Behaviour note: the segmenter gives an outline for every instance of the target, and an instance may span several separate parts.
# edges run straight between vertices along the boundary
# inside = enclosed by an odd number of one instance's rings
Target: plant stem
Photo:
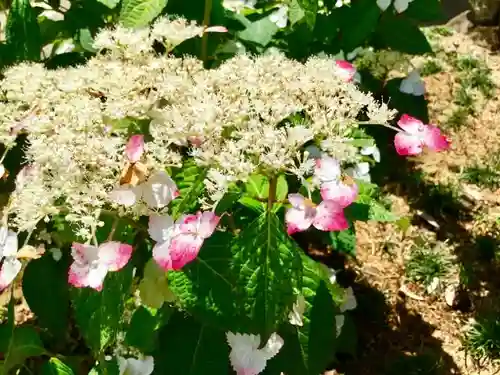
[[[276,199],[277,183],[278,179],[277,176],[274,176],[269,179],[269,192],[268,196],[267,209],[270,213],[273,207],[273,206]]]
[[[206,63],[207,59],[208,39],[208,34],[206,30],[209,26],[211,13],[212,9],[212,0],[205,0],[204,16],[203,23],[202,48],[201,46],[201,58],[204,63]]]

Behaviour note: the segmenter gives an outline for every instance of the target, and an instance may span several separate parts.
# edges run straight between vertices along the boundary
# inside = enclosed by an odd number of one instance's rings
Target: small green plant
[[[481,365],[486,363],[500,360],[500,319],[498,314],[491,314],[479,318],[469,327],[463,338],[463,345],[467,352],[474,360],[477,364]]]
[[[450,116],[446,122],[447,127],[454,129],[458,129],[463,126],[467,124],[468,119],[469,115],[469,112],[467,108],[457,107],[459,108],[454,109]]]
[[[431,60],[426,61],[423,65],[420,72],[421,76],[428,76],[442,72],[444,68],[443,67],[438,61],[434,59],[429,59]]]
[[[420,245],[417,245],[413,248],[410,256],[405,266],[405,273],[409,280],[420,283],[426,287],[430,286],[436,278],[441,279],[445,278],[448,275],[453,263],[450,255],[445,252],[442,246],[429,247],[424,244]]]
[[[484,166],[472,165],[474,166],[467,167],[463,173],[462,179],[470,183],[472,183],[481,187],[485,187],[491,189],[496,189],[500,188],[500,173],[497,168],[490,166]]]

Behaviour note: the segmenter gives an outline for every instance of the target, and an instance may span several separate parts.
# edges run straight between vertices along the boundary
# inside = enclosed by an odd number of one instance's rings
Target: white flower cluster
[[[255,172],[272,173],[289,172],[303,175],[311,171],[311,161],[301,155],[304,143],[311,140],[328,148],[329,153],[341,161],[353,160],[353,150],[346,143],[346,137],[357,124],[356,119],[362,109],[374,123],[386,123],[393,115],[387,107],[337,76],[334,60],[316,57],[302,64],[278,54],[259,57],[240,55],[229,60],[216,69],[204,70],[200,61],[190,57],[181,58],[155,54],[151,47],[152,40],[162,38],[165,45],[174,46],[184,39],[199,35],[201,28],[182,20],[161,19],[149,29],[133,31],[121,28],[102,31],[96,38],[96,46],[105,50],[84,65],[56,70],[47,70],[41,65],[24,63],[8,69],[0,83],[0,141],[10,148],[20,130],[30,134],[26,157],[30,167],[22,171],[8,210],[13,216],[13,224],[20,230],[31,230],[40,219],[46,219],[64,209],[70,214],[66,217],[81,226],[80,235],[90,237],[90,228],[98,226],[99,211],[113,205],[108,193],[116,187],[127,162],[123,152],[128,139],[126,124],[136,122],[148,125],[151,138],[147,139],[142,163],[150,176],[170,166],[182,166],[183,150],[189,150],[198,165],[209,168],[206,184],[212,201],[218,200],[232,181],[244,181]],[[139,202],[129,209],[136,214],[148,214],[148,208]],[[301,113],[300,126],[283,120],[296,113]]]

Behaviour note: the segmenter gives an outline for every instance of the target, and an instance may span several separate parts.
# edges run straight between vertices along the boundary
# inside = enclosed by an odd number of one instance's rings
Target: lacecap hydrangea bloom
[[[151,28],[132,30],[121,27],[103,30],[96,38],[95,47],[103,51],[83,65],[47,71],[41,64],[23,63],[7,69],[0,83],[3,99],[0,103],[0,141],[11,148],[19,131],[28,133],[29,145],[26,151],[27,165],[18,177],[15,191],[7,208],[10,223],[20,231],[33,229],[38,221],[62,214],[77,227],[79,236],[90,240],[96,227],[103,225],[99,218],[103,210],[115,210],[120,215],[147,215],[166,206],[178,194],[166,168],[182,167],[184,154],[189,154],[197,165],[207,169],[206,185],[207,197],[200,197],[205,207],[212,208],[232,183],[246,181],[252,174],[261,173],[269,175],[287,172],[302,178],[313,173],[314,162],[302,154],[305,142],[317,144],[321,151],[341,163],[359,161],[359,150],[349,143],[349,135],[357,125],[357,117],[363,111],[372,123],[388,123],[394,113],[346,80],[351,80],[352,68],[347,78],[341,74],[334,59],[313,57],[303,64],[279,54],[260,56],[239,55],[210,70],[203,69],[202,63],[195,58],[155,54],[152,47],[154,41],[159,41],[170,49],[184,39],[198,36],[207,31],[225,31],[220,28],[209,30],[183,20],[161,18]],[[134,122],[148,125],[150,137],[130,139],[126,126]],[[298,112],[304,119],[298,125],[285,119]],[[133,193],[122,199],[116,198],[116,190]]]

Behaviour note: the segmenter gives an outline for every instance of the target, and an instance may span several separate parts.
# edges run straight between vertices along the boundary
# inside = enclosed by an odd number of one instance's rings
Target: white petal
[[[379,8],[383,11],[387,10],[387,9],[390,5],[391,4],[391,0],[377,0],[377,4]]]
[[[305,311],[306,304],[305,303],[305,299],[303,295],[298,295],[297,300],[294,304],[292,310],[289,315],[289,320],[290,324],[298,326],[303,326],[303,315]]]
[[[344,315],[337,315],[335,316],[336,324],[336,332],[338,338],[341,334],[342,328],[345,322],[345,319]]]
[[[176,184],[168,174],[162,171],[157,173],[149,178],[147,182],[143,186],[142,192],[143,200],[152,208],[161,208],[169,204],[178,194],[178,190]]]
[[[272,358],[276,355],[277,355],[280,350],[284,344],[284,340],[277,334],[273,333],[270,337],[264,348],[262,349],[266,354],[268,360]]]
[[[2,163],[1,165],[0,163],[0,178],[4,176],[5,172],[5,168]]]
[[[352,310],[356,308],[357,306],[357,302],[355,297],[353,291],[352,287],[348,287],[350,288],[345,289],[345,294],[344,298],[345,298],[344,302],[340,307],[341,312],[344,312],[348,310]]]
[[[0,269],[0,292],[4,289],[9,285],[10,285],[20,271],[22,266],[21,262],[17,259],[12,257],[3,258],[3,262]]]
[[[170,239],[173,233],[174,227],[174,222],[173,218],[168,215],[151,215],[149,218],[148,232],[153,240],[160,243],[165,242]]]
[[[395,0],[394,3],[394,7],[398,13],[401,13],[407,10],[410,0]]]
[[[4,241],[3,246],[2,252],[3,256],[13,256],[17,253],[18,249],[18,241],[17,234],[14,232],[9,230],[5,239],[5,243]]]
[[[109,193],[109,199],[119,204],[129,207],[135,204],[139,195],[137,194],[140,190],[132,188],[133,187],[120,187],[116,188]]]

